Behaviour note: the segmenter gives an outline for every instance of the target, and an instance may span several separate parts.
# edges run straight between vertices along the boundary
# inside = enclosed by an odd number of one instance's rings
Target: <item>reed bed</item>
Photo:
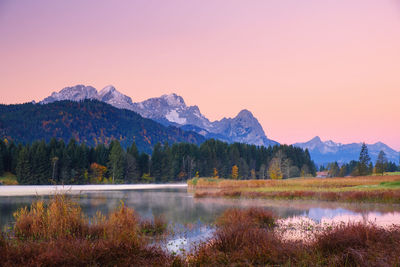
[[[202,178],[197,181],[196,185],[191,186],[195,197],[232,197],[286,199],[307,199],[329,201],[360,202],[389,203],[400,203],[400,176],[367,176],[363,177],[335,178],[328,178],[324,179],[318,178],[301,178],[282,180],[235,180],[213,179]]]
[[[400,226],[394,226],[388,229],[381,228],[371,224],[343,224],[334,226],[314,234],[312,241],[308,242],[288,240],[284,241],[278,233],[271,227],[262,223],[254,223],[254,215],[263,211],[253,211],[233,209],[224,213],[219,220],[231,222],[227,224],[218,225],[216,232],[210,241],[199,246],[188,259],[189,266],[400,266]],[[274,220],[274,216],[269,216],[269,220]],[[237,220],[231,220],[232,217],[241,219]],[[265,218],[265,213],[259,217]]]
[[[15,213],[15,224],[11,232],[3,233],[0,242],[0,266],[127,266],[131,265],[154,266],[169,266],[179,259],[163,250],[159,244],[149,241],[148,234],[153,236],[163,234],[166,229],[166,222],[161,218],[157,218],[153,221],[143,220],[131,209],[125,206],[122,202],[119,208],[108,216],[98,213],[92,218],[86,217],[79,206],[64,195],[55,195],[47,205],[41,201],[34,202],[29,209],[26,207],[19,210]]]
[[[149,237],[166,233],[167,225],[163,218],[159,217],[152,221],[143,220],[132,210],[122,203],[118,209],[107,216],[97,213],[92,219],[85,216],[78,205],[65,196],[55,196],[48,204],[38,201],[29,208],[23,208],[15,213],[16,222],[12,230],[0,234],[0,266],[209,266],[400,266],[400,226],[396,225],[388,228],[382,228],[372,224],[353,223],[330,226],[318,231],[311,231],[312,238],[305,240],[294,240],[282,238],[278,218],[271,212],[261,208],[227,209],[215,222],[215,231],[209,240],[201,243],[192,251],[180,256],[176,256],[162,247],[158,239],[150,241]]]
[[[281,188],[296,187],[321,188],[332,188],[349,187],[360,186],[377,185],[383,182],[400,181],[400,175],[394,175],[392,176],[369,176],[349,177],[341,178],[343,177],[331,178],[295,178],[279,180],[274,180],[270,179],[266,180],[239,180],[225,179],[203,178],[198,178],[194,183],[192,179],[188,181],[188,185],[193,188],[199,189],[204,188],[216,188],[220,189],[225,188],[246,188],[269,187]]]

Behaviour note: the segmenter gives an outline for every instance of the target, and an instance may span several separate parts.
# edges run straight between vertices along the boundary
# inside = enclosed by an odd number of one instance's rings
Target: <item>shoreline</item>
[[[82,192],[105,191],[137,190],[167,189],[171,188],[172,189],[187,188],[187,184],[179,183],[173,184],[127,184],[105,185],[16,185],[0,186],[0,197],[13,196],[21,196],[44,195],[51,195],[57,193],[78,194]]]

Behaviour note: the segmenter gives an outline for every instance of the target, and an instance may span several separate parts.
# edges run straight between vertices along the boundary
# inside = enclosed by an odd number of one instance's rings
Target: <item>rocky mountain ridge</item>
[[[235,118],[223,118],[222,120],[212,122],[203,115],[197,106],[187,106],[183,98],[173,93],[160,96],[162,97],[151,98],[141,102],[134,103],[131,98],[119,92],[111,84],[98,92],[93,86],[77,85],[71,87],[67,87],[58,92],[54,92],[48,97],[41,101],[40,103],[44,104],[63,100],[80,101],[87,99],[94,99],[111,105],[118,108],[131,110],[136,112],[146,118],[152,119],[167,126],[171,125],[185,129],[189,129],[202,135],[206,138],[214,138],[228,142],[239,142],[264,146],[279,144],[272,140],[268,139],[261,125],[249,110],[241,110]]]
[[[336,161],[340,163],[348,162],[352,160],[358,160],[362,144],[363,143],[353,143],[347,144],[337,143],[331,140],[326,141],[322,141],[320,137],[317,136],[306,142],[292,144],[295,146],[300,147],[304,149],[308,149],[313,160],[318,164],[322,165],[331,162]],[[367,144],[369,154],[374,164],[380,151],[384,151],[388,160],[394,162],[398,165],[399,159],[399,153],[382,142],[378,142],[373,144]]]

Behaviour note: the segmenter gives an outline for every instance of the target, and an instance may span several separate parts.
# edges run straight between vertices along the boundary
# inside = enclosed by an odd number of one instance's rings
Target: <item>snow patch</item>
[[[186,119],[184,118],[180,118],[178,113],[177,112],[175,108],[174,110],[172,110],[165,116],[168,121],[173,122],[180,124],[184,124],[186,123]]]

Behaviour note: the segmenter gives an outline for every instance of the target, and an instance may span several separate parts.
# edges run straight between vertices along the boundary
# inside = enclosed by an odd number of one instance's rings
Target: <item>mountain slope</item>
[[[346,144],[336,143],[330,140],[324,142],[317,136],[307,142],[301,143],[296,143],[292,145],[306,149],[308,149],[313,160],[318,164],[324,164],[336,161],[340,163],[348,162],[352,160],[358,160],[361,148],[362,143],[356,143]],[[399,153],[385,144],[380,142],[373,144],[367,144],[369,154],[374,164],[380,151],[384,151],[389,161],[398,162],[399,158]]]
[[[197,106],[187,106],[183,98],[175,94],[163,95],[157,98],[151,98],[142,102],[133,103],[131,98],[120,93],[112,86],[107,86],[99,92],[91,86],[77,85],[78,86],[64,88],[58,93],[54,92],[51,96],[44,99],[41,103],[48,103],[56,101],[65,100],[79,101],[83,99],[95,99],[107,103],[116,107],[135,111],[144,117],[154,120],[166,126],[172,125],[177,127],[192,128],[192,130],[202,135],[206,138],[214,138],[228,142],[240,142],[266,146],[278,144],[278,143],[267,138],[263,129],[256,118],[248,110],[243,110],[234,118],[225,118],[219,121],[211,122],[202,114]]]
[[[143,118],[138,114],[132,111],[116,108],[108,104],[94,100],[95,101],[86,100],[80,102],[64,101],[47,104],[38,104],[0,105],[0,137],[12,139],[18,142],[29,143],[35,140],[45,139],[47,142],[53,137],[60,138],[67,142],[70,138],[74,138],[78,141],[93,145],[97,143],[108,143],[113,139],[119,140],[124,147],[129,146],[134,140],[139,149],[148,153],[157,142],[167,142],[171,143],[180,142],[188,142],[198,144],[202,143],[206,138],[193,132],[187,132],[175,127],[166,127],[152,120]]]

